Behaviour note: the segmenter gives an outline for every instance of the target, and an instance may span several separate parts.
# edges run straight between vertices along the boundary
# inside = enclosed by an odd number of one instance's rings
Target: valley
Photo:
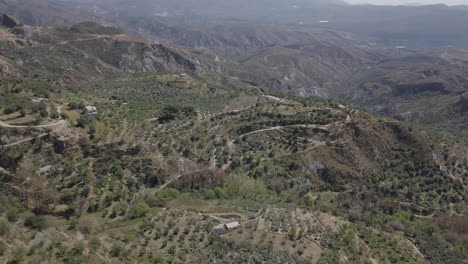
[[[375,7],[348,6],[344,1],[276,2],[260,13],[265,4],[258,0],[242,13],[229,2],[200,1],[199,6],[211,4],[213,8],[199,9],[190,1],[157,1],[158,6],[143,0],[134,3],[112,0],[92,1],[16,1],[0,0],[0,11],[19,16],[1,15],[0,23],[0,262],[5,263],[452,263],[468,263],[468,190],[467,47],[446,48],[448,42],[462,43],[464,34],[440,45],[429,39],[439,39],[442,30],[431,28],[426,47],[416,50],[420,39],[398,32],[380,36],[367,27],[358,28],[350,18]],[[402,13],[417,10],[424,17],[438,10],[464,22],[461,7],[401,7]],[[307,25],[318,19],[317,10],[329,10],[331,4],[336,12],[333,17],[319,16],[340,23],[319,27]],[[395,44],[411,47],[395,53]],[[350,17],[338,17],[347,8]],[[393,10],[388,17],[400,17]]]

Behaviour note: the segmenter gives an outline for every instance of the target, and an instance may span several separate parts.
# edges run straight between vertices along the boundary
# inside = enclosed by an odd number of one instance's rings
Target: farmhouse
[[[231,223],[226,224],[226,227],[228,231],[234,230],[235,229],[239,227],[240,227],[240,226],[239,222],[236,221]]]
[[[228,231],[225,225],[226,224],[220,224],[218,225],[213,228],[213,232],[219,235],[222,234],[226,233]]]
[[[281,99],[277,97],[269,95],[263,95],[263,97],[264,97],[269,101],[280,101]]]
[[[86,106],[86,108],[88,115],[97,115],[97,110],[95,106]]]
[[[240,223],[236,221],[226,224],[220,224],[216,226],[213,228],[213,232],[217,234],[223,234],[228,232],[229,231],[236,229],[240,227]]]

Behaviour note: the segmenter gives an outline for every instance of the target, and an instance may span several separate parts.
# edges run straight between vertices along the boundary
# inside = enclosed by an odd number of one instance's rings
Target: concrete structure
[[[44,98],[40,97],[41,98],[33,99],[32,98],[32,102],[39,103],[48,102],[48,98]]]
[[[277,97],[269,95],[263,95],[263,98],[264,96],[267,100],[272,101],[280,101],[281,99]]]
[[[36,175],[41,176],[48,175],[51,171],[53,167],[50,165],[46,165],[48,166],[45,166],[36,171]]]
[[[240,227],[240,223],[236,221],[234,222],[232,222],[225,225],[227,230],[230,231],[235,229],[239,227]]]
[[[236,221],[226,224],[221,224],[217,225],[213,228],[213,232],[219,235],[227,233],[229,231],[236,229],[240,227],[240,223]]]
[[[228,231],[225,225],[226,224],[220,224],[218,225],[213,228],[213,232],[219,235],[222,234],[226,233]]]
[[[95,106],[86,106],[86,108],[88,115],[97,115],[97,110]]]

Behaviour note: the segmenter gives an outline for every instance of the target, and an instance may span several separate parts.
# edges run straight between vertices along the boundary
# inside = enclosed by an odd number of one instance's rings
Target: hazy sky
[[[407,4],[415,4],[413,3],[422,4],[430,4],[443,3],[449,5],[468,5],[468,0],[344,0],[350,3],[357,4],[361,3],[380,4],[390,5]]]

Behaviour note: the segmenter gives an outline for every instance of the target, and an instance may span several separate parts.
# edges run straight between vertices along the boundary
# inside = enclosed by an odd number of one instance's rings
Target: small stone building
[[[44,176],[49,174],[52,170],[54,168],[50,165],[46,165],[48,166],[45,166],[41,168],[36,171],[36,175],[40,176]]]

